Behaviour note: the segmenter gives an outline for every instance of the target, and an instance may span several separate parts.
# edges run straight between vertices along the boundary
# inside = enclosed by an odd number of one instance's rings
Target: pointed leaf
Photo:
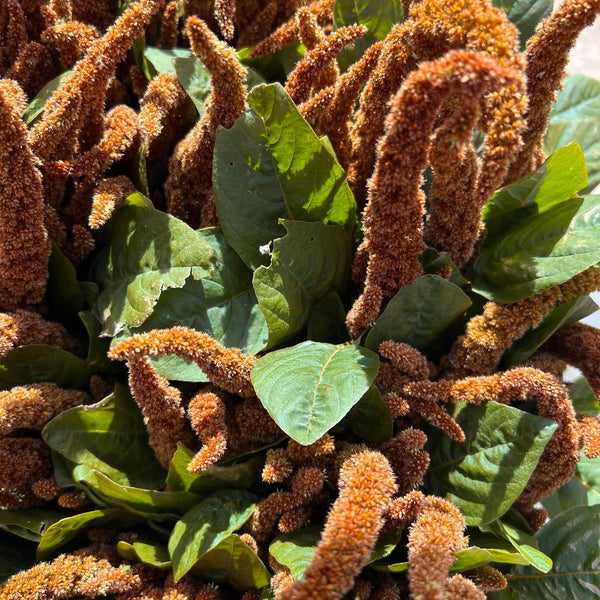
[[[296,346],[269,353],[258,361],[252,372],[252,381],[257,395],[268,412],[282,430],[300,444],[310,445],[341,420],[366,392],[377,374],[379,363],[376,355],[368,350],[354,345],[335,345],[307,341]]]
[[[281,342],[294,336],[306,325],[311,307],[329,292],[342,290],[348,278],[351,259],[351,238],[342,228],[297,221],[283,221],[288,233],[283,239],[275,240],[271,265],[267,267],[259,267],[254,273],[253,284],[259,306],[266,319],[269,331],[269,348]]]
[[[44,529],[66,516],[64,511],[36,509],[14,510],[1,508],[0,511],[0,529],[12,534],[28,540],[38,542]]]
[[[117,385],[113,394],[95,405],[76,407],[63,412],[47,424],[42,433],[42,437],[48,446],[61,455],[76,464],[83,464],[108,476],[114,481],[120,484],[156,489],[163,486],[165,473],[158,463],[152,450],[148,445],[146,428],[139,410],[124,386]]]
[[[75,269],[73,265],[54,243],[52,247],[52,252],[48,266],[49,270],[49,275],[46,293],[46,299],[52,311],[59,319],[64,320],[71,318],[79,311],[83,308],[84,297],[78,283]]]
[[[359,401],[350,411],[345,419],[344,423],[348,424],[354,433],[356,435],[367,441],[376,442],[383,442],[391,439],[393,432],[393,422],[388,409],[382,398],[380,393],[376,386],[372,385]]]
[[[23,117],[24,122],[30,127],[34,122],[43,112],[47,101],[52,95],[61,85],[64,79],[72,73],[72,71],[65,71],[50,81],[39,91],[35,97],[24,110]]]
[[[300,114],[291,99],[280,84],[258,85],[250,91],[248,101],[252,109],[229,130],[222,129],[218,131],[215,148],[214,183],[216,202],[219,219],[229,243],[252,269],[268,263],[268,255],[260,251],[272,241],[285,235],[280,219],[296,219],[338,225],[352,230],[355,222],[356,207],[344,171]]]
[[[424,275],[411,284],[404,286],[392,299],[366,338],[365,346],[377,352],[381,342],[389,340],[406,343],[418,349],[423,349],[432,344],[444,330],[448,328],[455,320],[469,308],[471,301],[459,287],[437,275]],[[440,310],[441,305],[444,309]]]
[[[589,173],[589,183],[582,191],[589,194],[600,182],[600,81],[581,75],[575,75],[565,79],[563,89],[559,93],[551,114],[549,126],[545,136],[544,147],[546,153],[550,154],[570,142],[576,142],[582,147]]]
[[[177,581],[186,574],[202,556],[215,547],[232,533],[241,527],[251,516],[256,506],[257,496],[243,490],[221,490],[209,496],[189,511],[176,523],[169,540],[168,548],[172,559],[174,576]]]
[[[97,279],[104,288],[98,299],[96,311],[104,326],[104,333],[114,337],[125,326],[138,327],[146,320],[153,310],[162,291],[171,288],[181,288],[188,277],[198,279],[211,275],[215,267],[215,253],[203,237],[183,222],[170,215],[153,209],[134,206],[123,206],[111,220],[110,241],[99,257],[96,270]]]
[[[461,402],[454,406],[450,413],[464,431],[467,441],[460,443],[452,440],[443,433],[436,431],[429,435],[428,450],[431,455],[431,465],[426,476],[426,481],[432,493],[446,497],[459,507],[468,525],[479,525],[491,522],[506,512],[521,493],[534,470],[544,449],[557,427],[556,423],[503,404],[492,402],[477,406]]]
[[[158,568],[165,569],[170,568],[172,564],[167,547],[161,546],[162,545],[139,542],[130,543],[123,541],[119,541],[116,546],[117,552],[124,558],[132,562],[138,562]]]
[[[520,33],[521,47],[524,50],[527,41],[533,34],[538,23],[552,12],[553,4],[553,0],[493,0],[493,5],[505,10],[509,19],[518,28]]]

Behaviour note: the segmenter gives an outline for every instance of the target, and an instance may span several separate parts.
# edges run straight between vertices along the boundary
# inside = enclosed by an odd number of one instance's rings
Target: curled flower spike
[[[189,447],[193,444],[194,436],[185,417],[184,411],[181,405],[181,394],[177,389],[171,386],[165,378],[159,375],[148,357],[141,355],[132,357],[129,362],[129,383],[132,395],[140,407],[148,431],[149,443],[153,449],[158,460],[163,467],[167,468],[180,442]]]
[[[383,524],[385,512],[396,489],[393,472],[385,456],[369,449],[353,453],[343,464],[339,476],[339,496],[331,508],[319,543],[312,561],[305,571],[302,579],[281,594],[281,600],[317,598],[321,600],[339,600],[353,587],[355,579],[368,561]]]
[[[407,527],[409,523],[415,519],[421,511],[426,496],[421,491],[412,491],[403,496],[394,498],[391,502],[386,512],[386,521],[385,531],[393,530],[396,531],[401,530]]]
[[[18,429],[33,429],[39,431],[52,419],[66,409],[82,404],[88,404],[92,399],[84,392],[73,390],[64,390],[52,383],[37,383],[13,388],[8,391],[0,391],[0,435],[7,435]]]
[[[188,408],[188,413],[193,429],[204,444],[202,448],[192,459],[186,470],[192,473],[198,473],[208,468],[222,457],[227,447],[227,427],[225,421],[226,408],[223,400],[218,393],[207,391],[199,391],[190,401]]]
[[[229,129],[247,108],[246,70],[239,61],[235,50],[217,38],[203,21],[195,17],[190,17],[187,22],[187,31],[193,52],[203,62],[210,73],[212,91],[207,101],[206,111],[192,130],[177,146],[169,164],[169,176],[164,188],[169,199],[169,211],[182,219],[188,215],[194,225],[209,226],[217,223],[216,212],[211,186],[214,145],[218,125]]]
[[[44,222],[44,202],[41,175],[37,167],[37,162],[27,141],[27,128],[21,117],[26,104],[26,98],[17,83],[11,80],[0,80],[0,271],[2,275],[2,284],[0,288],[0,311],[31,307],[42,301],[45,293],[48,276],[48,265],[51,249]]]
[[[219,29],[224,39],[231,41],[235,34],[235,27],[234,23],[235,13],[235,2],[231,0],[214,0],[214,7],[215,17],[219,26]]]
[[[134,41],[141,35],[151,19],[163,5],[164,0],[141,0],[130,5],[101,38],[95,41],[89,48],[85,57],[75,65],[73,73],[66,77],[59,89],[54,92],[46,104],[46,108],[40,121],[33,126],[29,134],[30,141],[35,154],[45,161],[52,160],[71,159],[78,149],[79,139],[83,132],[88,137],[101,137],[95,129],[102,129],[106,91],[118,63],[123,60]],[[98,141],[94,138],[92,144]]]
[[[226,348],[207,334],[183,327],[175,327],[164,330],[155,330],[133,336],[113,346],[108,355],[113,360],[131,360],[143,356],[155,357],[172,354],[189,361],[196,362],[214,385],[231,393],[247,398],[255,396],[249,374],[257,360],[254,356],[245,354],[237,348]]]
[[[47,321],[37,313],[21,310],[9,313],[0,313],[0,358],[18,346],[29,344],[45,344],[69,350],[76,350],[77,342],[71,338],[64,327],[58,323]]]
[[[115,207],[136,191],[135,187],[129,178],[121,175],[113,178],[109,178],[101,180],[94,193],[92,200],[92,207],[89,218],[88,223],[91,229],[98,229],[108,221],[114,211]]]
[[[28,36],[26,28],[25,16],[18,0],[6,0],[5,6],[1,9],[0,18],[0,58],[0,74],[3,74],[14,62],[19,54],[28,43]]]
[[[600,11],[600,0],[566,0],[557,8],[555,12],[541,22],[536,29],[535,34],[528,40],[525,53],[527,82],[527,94],[529,98],[529,109],[527,113],[527,128],[524,134],[524,146],[515,161],[508,181],[513,181],[538,168],[545,159],[542,147],[542,141],[549,122],[552,102],[555,98],[555,92],[560,89],[570,51],[582,30],[593,23]]]
[[[388,359],[399,372],[412,380],[425,380],[429,378],[429,366],[426,358],[418,350],[407,344],[390,341],[383,341],[379,347],[379,352],[383,358]]]
[[[27,570],[17,573],[0,586],[0,597],[9,599],[30,600],[61,600],[74,599],[82,596],[92,597],[135,592],[140,584],[139,577],[130,570],[112,566],[108,560],[92,556],[70,555],[63,554],[51,562],[42,562]]]
[[[18,437],[0,438],[0,507],[12,509],[26,508],[43,504],[42,500],[33,493],[32,486],[37,480],[49,478],[52,474],[52,467],[49,448],[39,439]]]
[[[470,578],[477,586],[479,588],[485,592],[492,591],[500,591],[506,588],[508,584],[504,575],[496,569],[488,565],[484,565],[477,568],[469,575]]]
[[[172,49],[177,45],[179,20],[178,13],[178,7],[177,2],[171,1],[166,6],[162,16],[160,35],[157,45],[159,48],[166,49]]]
[[[361,245],[369,252],[369,258],[364,289],[347,316],[347,324],[356,337],[379,316],[381,310],[398,290],[415,280],[422,272],[419,256],[425,248],[422,233],[425,197],[421,189],[422,173],[427,165],[429,141],[439,109],[453,93],[466,98],[478,97],[511,84],[520,77],[514,71],[503,68],[497,62],[482,54],[470,52],[454,51],[436,61],[421,64],[420,68],[409,76],[393,101],[386,123],[386,132],[378,147],[378,156],[375,171],[369,183],[369,195],[363,221],[364,240]]]
[[[229,451],[235,456],[257,447],[257,445],[264,445],[273,444],[282,438],[282,432],[256,397],[250,397],[242,402],[228,405],[228,413]]]
[[[545,344],[544,348],[560,359],[581,370],[596,395],[600,397],[600,373],[597,368],[600,363],[600,330],[587,324],[577,323],[566,328],[560,330]]]
[[[259,43],[248,56],[249,60],[253,61],[274,53],[280,50],[297,39],[299,32],[298,26],[295,16],[283,24],[268,37]],[[307,8],[316,18],[318,24],[322,26],[332,22],[333,18],[334,6],[335,0],[315,0],[309,4]]]
[[[420,514],[410,529],[408,539],[409,584],[411,595],[415,598],[426,598],[430,600],[442,600],[447,597],[448,581],[448,570],[455,560],[454,553],[463,548],[463,534],[465,527],[465,522],[459,510],[449,501],[432,496],[425,498]]]
[[[439,363],[446,372],[447,377],[458,378],[474,375],[487,375],[493,373],[505,351],[529,330],[538,326],[549,314],[556,307],[590,293],[600,288],[600,268],[592,267],[561,284],[548,289],[536,295],[511,304],[486,303],[482,314],[474,317],[468,323],[465,335],[458,338],[448,355]]]
[[[596,458],[600,457],[600,423],[599,418],[578,416],[578,426],[580,438],[580,443],[585,455],[589,458]]]
[[[448,579],[447,586],[448,595],[446,597],[450,600],[486,600],[486,595],[482,590],[477,587],[475,583],[462,575],[458,574]]]
[[[309,51],[314,49],[325,40],[325,35],[322,28],[319,25],[314,14],[306,7],[300,7],[296,14],[296,19],[298,30],[298,36],[300,41]]]
[[[424,432],[411,427],[400,432],[392,439],[379,445],[379,450],[389,461],[397,477],[399,494],[403,495],[418,488],[422,483],[423,477],[430,463],[430,457],[428,452],[423,449],[428,439]]]
[[[463,49],[482,52],[492,57],[505,66],[515,62],[519,50],[518,31],[508,20],[504,11],[494,7],[489,0],[456,0],[450,3],[443,0],[423,0],[412,5],[408,20],[393,27],[387,38],[377,66],[365,87],[353,132],[353,158],[349,173],[349,179],[358,201],[362,206],[367,194],[366,183],[375,166],[377,141],[384,134],[384,125],[380,116],[388,112],[388,104],[408,74],[418,66],[419,62],[439,58],[452,49]]]
[[[286,480],[293,472],[293,465],[288,457],[287,448],[278,448],[276,449],[268,449],[262,473],[262,481],[269,483],[280,483]]]
[[[347,72],[339,77],[334,86],[324,89],[300,107],[300,111],[309,122],[314,123],[319,134],[328,136],[335,150],[338,159],[343,167],[347,169],[350,159],[351,147],[350,130],[349,126],[357,99],[361,90],[376,64],[383,47],[383,41],[372,45],[358,61],[351,65]]]
[[[338,72],[332,70],[337,53],[346,46],[367,33],[367,28],[361,24],[340,28],[322,41],[312,50],[308,51],[303,59],[298,62],[295,68],[288,77],[286,84],[286,90],[297,105],[307,101],[312,90],[318,91],[323,88],[334,83]]]
[[[272,536],[278,521],[283,514],[298,508],[304,504],[305,500],[298,494],[288,491],[278,491],[272,493],[258,504],[251,518],[249,525],[249,532],[257,541],[262,542],[267,541]]]
[[[42,35],[42,41],[54,49],[58,53],[62,67],[66,70],[72,69],[76,62],[82,59],[92,43],[100,37],[100,33],[94,26],[74,21],[68,21],[66,22],[60,22],[46,29]]]

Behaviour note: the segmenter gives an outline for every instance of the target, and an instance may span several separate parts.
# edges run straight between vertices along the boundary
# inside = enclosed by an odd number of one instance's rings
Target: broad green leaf
[[[455,552],[455,561],[450,568],[450,572],[460,572],[472,569],[489,563],[492,559],[492,555],[490,551],[486,549],[472,546]],[[373,565],[376,570],[394,573],[401,573],[408,572],[409,566],[409,562],[400,562],[398,563]]]
[[[569,394],[574,407],[577,412],[589,416],[596,416],[600,415],[600,403],[594,393],[585,377],[581,377],[570,385],[569,386]]]
[[[563,89],[558,95],[557,101],[554,105],[544,143],[545,153],[550,154],[566,144],[576,142],[582,147],[589,174],[589,183],[582,191],[589,194],[600,182],[600,81],[581,75],[575,75],[565,79]]]
[[[127,388],[117,383],[114,393],[98,403],[90,406],[74,407],[63,412],[47,424],[42,433],[43,440],[56,452],[75,464],[83,464],[106,475],[119,484],[154,489],[163,487],[165,473],[157,461],[152,450],[148,445],[147,431],[138,408],[129,395]]]
[[[270,353],[259,359],[251,374],[253,386],[260,401],[280,428],[297,442],[304,445],[311,445],[345,416],[369,388],[377,374],[379,363],[376,355],[367,349],[354,345],[335,345],[308,341],[292,347]]]
[[[95,372],[115,374],[122,373],[126,368],[123,364],[110,360],[107,355],[110,345],[110,339],[101,336],[101,324],[91,311],[80,311],[78,315],[86,330],[88,338],[87,343],[88,350],[86,360],[89,367]]]
[[[97,302],[96,311],[104,326],[104,333],[113,337],[126,326],[138,327],[146,320],[153,310],[161,293],[168,288],[181,288],[190,275],[194,280],[209,276],[214,272],[216,259],[214,251],[203,237],[183,222],[168,214],[152,209],[133,206],[124,206],[113,216],[109,243],[100,255],[96,268],[97,279],[104,288]]]
[[[54,523],[44,530],[38,546],[36,556],[37,560],[47,560],[57,553],[59,549],[80,534],[93,527],[101,527],[111,525],[122,528],[126,528],[143,521],[143,518],[132,514],[120,508],[105,508],[82,513],[64,518]]]
[[[118,541],[116,548],[120,556],[131,562],[138,562],[158,568],[165,569],[170,568],[172,564],[167,547],[161,545],[142,542],[136,542],[130,543],[123,541]]]
[[[254,551],[240,539],[238,535],[232,534],[224,539],[216,546],[204,554],[194,565],[191,572],[216,583],[227,583],[237,590],[242,590],[256,588],[262,588],[269,585],[270,577],[268,570]]]
[[[66,388],[87,388],[90,376],[93,372],[88,363],[68,352],[57,347],[43,344],[33,344],[15,348],[0,359],[0,389],[9,389],[15,386],[39,382],[51,382]]]
[[[427,485],[432,493],[446,497],[459,507],[468,525],[482,525],[497,519],[506,512],[521,493],[534,470],[544,449],[557,427],[554,422],[496,402],[490,402],[477,406],[460,402],[449,412],[465,432],[466,441],[461,443],[452,440],[441,432],[434,430],[429,436],[428,449],[431,456],[431,465],[426,476]]]
[[[108,505],[121,508],[138,515],[156,519],[166,518],[175,520],[200,501],[201,497],[187,491],[165,492],[139,488],[118,484],[102,473],[81,465],[75,469],[73,473],[76,481],[82,483],[103,500]]]
[[[356,205],[342,168],[300,114],[291,99],[280,84],[258,85],[251,90],[248,99],[251,109],[228,130],[220,129],[217,134],[213,177],[218,215],[226,237],[233,248],[252,269],[268,264],[268,244],[286,233],[279,219],[313,221],[342,226],[350,230],[355,226]]]
[[[514,183],[498,190],[484,208],[482,216],[486,226],[488,238],[499,238],[529,217],[540,214],[574,196],[588,184],[584,154],[577,144],[572,143],[559,149],[547,159],[539,169]]]
[[[191,50],[186,48],[180,48],[164,49],[148,46],[144,50],[144,56],[150,63],[157,73],[165,73],[176,74],[174,62],[176,58],[195,58],[195,57]]]
[[[600,506],[572,508],[550,520],[535,536],[539,543],[540,550],[552,558],[554,567],[547,573],[541,573],[530,567],[518,567],[516,573],[507,575],[509,585],[506,590],[489,596],[494,599],[511,600],[546,598],[585,599],[598,597],[600,584]]]
[[[61,85],[63,81],[68,75],[72,74],[72,71],[65,71],[46,84],[37,94],[25,109],[23,115],[23,119],[27,126],[31,126],[34,122],[43,112],[47,101],[52,95]]]
[[[66,516],[64,511],[37,509],[14,510],[1,508],[0,511],[0,529],[12,534],[28,540],[38,542],[44,529],[50,525]]]
[[[307,323],[311,307],[329,292],[342,290],[348,278],[351,260],[351,239],[347,232],[339,227],[327,226],[322,224],[297,221],[283,221],[288,232],[286,236],[274,242],[271,264],[267,267],[261,266],[254,273],[253,284],[259,307],[265,317],[269,332],[269,348],[274,346],[298,333]]]
[[[22,539],[16,538],[0,530],[0,584],[7,580],[12,575],[22,570],[25,570],[33,566],[35,562],[35,545]]]
[[[174,526],[168,545],[169,551],[173,564],[173,570],[176,581],[186,574],[202,556],[215,547],[232,533],[241,527],[251,516],[256,506],[257,496],[244,490],[230,490],[216,491],[191,509]]]
[[[176,453],[171,460],[166,482],[169,489],[173,491],[184,491],[201,495],[205,495],[224,488],[233,488],[246,489],[258,481],[264,462],[264,457],[251,453],[244,461],[241,457],[215,464],[198,474],[189,473],[186,468],[195,454],[179,443]]]
[[[505,10],[509,19],[518,29],[520,33],[521,49],[525,49],[526,42],[533,34],[538,23],[552,12],[553,4],[553,0],[493,0],[493,5]]]
[[[215,267],[210,277],[197,280],[189,278],[181,288],[165,290],[160,296],[152,313],[140,328],[130,330],[131,334],[157,329],[163,329],[175,326],[183,326],[207,333],[225,346],[239,348],[247,353],[254,354],[264,349],[268,336],[267,324],[257,302],[252,285],[252,273],[227,243],[219,228],[199,230],[198,234],[214,251]],[[170,356],[157,358],[153,362],[160,374],[169,379],[188,381],[206,381],[206,377],[198,365]]]
[[[550,517],[552,518],[573,507],[580,506],[590,506],[600,504],[600,461],[597,459],[589,459],[582,453],[574,475],[570,480],[548,497],[544,498],[542,502]]]
[[[535,538],[513,526],[500,520],[497,520],[483,527],[483,531],[488,531],[508,541],[527,564],[546,574],[552,567],[552,560],[545,554],[538,549],[538,542]]]
[[[345,422],[349,425],[354,434],[367,441],[374,442],[383,442],[391,439],[393,432],[393,421],[385,403],[382,398],[380,393],[376,386],[372,385],[369,389],[353,407],[345,418]]]
[[[368,33],[338,54],[338,61],[344,72],[353,63],[360,59],[369,46],[378,41],[385,39],[394,24],[402,22],[404,18],[403,3],[399,0],[390,0],[383,2],[375,0],[336,0],[334,12],[334,25],[336,29],[343,26],[359,24],[368,27]]]
[[[334,343],[342,343],[350,341],[351,337],[346,326],[346,311],[338,294],[334,292],[330,292],[321,300],[312,306],[309,313],[307,325],[307,338],[312,341]]]
[[[206,109],[205,104],[211,92],[210,79],[210,75],[207,69],[199,59],[193,56],[179,56],[174,59],[174,68],[180,83],[189,96],[197,109],[200,116],[204,114]]]
[[[466,286],[469,282],[461,273],[458,267],[451,258],[447,252],[439,252],[432,247],[428,247],[421,254],[419,258],[422,265],[424,273],[433,275],[438,274],[443,269],[450,268],[450,275],[447,280],[460,287]]]
[[[488,233],[472,271],[473,290],[486,298],[500,302],[515,302],[566,281],[600,261],[600,196],[577,197],[574,192],[588,183],[583,155],[579,146],[572,144],[556,152],[538,171],[508,187],[500,190],[488,204],[483,215]]]
[[[508,541],[505,536],[500,537],[489,532],[484,532],[477,528],[469,528],[467,531],[471,544],[486,550],[491,555],[490,562],[501,564],[518,565],[529,565],[531,562],[515,549],[514,545],[514,541]]]
[[[558,330],[576,322],[594,313],[599,307],[590,297],[584,296],[575,300],[557,307],[538,327],[525,334],[520,340],[516,341],[503,357],[503,368],[509,368],[521,364],[526,360],[545,342]]]
[[[424,275],[411,284],[403,287],[391,300],[365,340],[365,346],[377,352],[382,341],[389,340],[406,343],[418,349],[423,349],[432,344],[444,330],[448,328],[455,320],[469,308],[471,301],[459,287],[437,275]]]
[[[83,294],[78,283],[75,268],[71,263],[54,243],[52,247],[52,252],[48,266],[49,270],[49,275],[46,293],[46,299],[53,314],[57,316],[60,320],[66,320],[73,317],[78,311],[82,310],[84,299]]]

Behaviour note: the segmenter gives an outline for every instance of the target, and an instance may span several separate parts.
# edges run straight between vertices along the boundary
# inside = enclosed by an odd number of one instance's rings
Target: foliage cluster
[[[562,81],[569,48],[600,9],[598,0],[569,0],[551,16],[551,0],[317,0],[313,1],[7,0],[0,11],[0,349],[0,599],[95,598],[176,600],[323,600],[588,598],[600,589],[600,331],[578,322],[599,308],[588,295],[600,287],[600,196],[589,193],[600,181],[600,82],[579,75]],[[576,382],[565,383],[567,365],[581,370]]]

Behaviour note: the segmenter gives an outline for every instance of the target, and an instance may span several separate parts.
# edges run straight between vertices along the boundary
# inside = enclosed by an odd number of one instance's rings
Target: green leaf
[[[160,295],[165,289],[182,287],[189,276],[196,280],[214,273],[216,257],[214,251],[203,237],[183,222],[168,214],[152,209],[133,206],[123,206],[111,220],[112,228],[108,245],[99,256],[96,272],[97,279],[104,288],[97,302],[96,311],[104,326],[104,333],[113,337],[126,326],[138,327],[146,320],[153,310]]]
[[[208,71],[201,61],[192,54],[191,56],[179,56],[174,59],[174,69],[181,84],[190,97],[201,117],[206,111],[205,104],[211,92],[210,75]],[[173,49],[177,51],[182,49]]]
[[[153,312],[140,328],[130,330],[131,334],[157,329],[163,329],[175,326],[183,326],[207,333],[225,346],[239,348],[247,353],[254,354],[265,348],[268,336],[267,324],[258,304],[252,285],[252,273],[227,243],[219,228],[210,228],[197,232],[199,236],[213,249],[215,261],[215,268],[209,277],[197,280],[188,279],[182,288],[167,289],[160,295]],[[152,360],[160,374],[169,379],[183,381],[207,381],[206,377],[197,365],[176,357],[168,356]]]
[[[256,506],[257,496],[243,490],[222,490],[214,493],[187,512],[175,525],[168,543],[169,552],[172,559],[174,576],[176,581],[186,574],[205,553],[214,548],[232,533],[241,527],[251,516]]]
[[[346,311],[338,294],[334,292],[330,292],[322,300],[311,306],[308,318],[307,329],[307,338],[313,341],[335,343],[335,344],[347,342],[351,340],[346,324]]]
[[[51,382],[66,388],[87,388],[92,370],[86,362],[70,353],[57,347],[43,344],[33,344],[15,348],[0,359],[0,389],[9,389],[15,386],[39,382]]]
[[[107,505],[126,509],[134,514],[160,520],[162,518],[175,520],[200,501],[202,497],[186,491],[171,492],[163,492],[122,485],[115,482],[99,471],[91,470],[84,464],[74,469],[73,474],[76,481],[82,483],[91,490],[93,494],[101,498]]]
[[[547,573],[539,573],[531,567],[519,567],[516,572],[507,576],[509,587],[503,591],[490,596],[491,598],[509,600],[536,598],[551,598],[580,599],[597,597],[600,584],[600,506],[575,507],[551,519],[535,536],[541,550],[553,559],[553,568]]]
[[[599,402],[585,377],[581,377],[570,385],[569,386],[569,394],[576,412],[589,416],[598,416],[600,413],[600,402]]]
[[[524,50],[527,41],[533,34],[538,23],[552,12],[553,4],[553,0],[493,0],[493,6],[505,9],[510,20],[518,28],[520,33],[521,49]]]
[[[25,570],[33,566],[35,562],[35,545],[24,540],[17,538],[0,530],[0,584],[7,580],[12,575],[22,570]]]
[[[300,114],[291,99],[280,84],[258,85],[251,90],[248,99],[251,109],[228,130],[219,129],[216,140],[213,180],[219,219],[229,243],[252,269],[268,263],[268,256],[264,250],[272,240],[282,237],[285,232],[279,219],[313,221],[342,226],[351,231],[355,224],[356,206],[343,169]]]
[[[423,349],[430,345],[462,314],[470,307],[471,301],[459,287],[437,275],[424,275],[411,284],[405,286],[393,297],[365,340],[365,346],[377,352],[382,341],[389,340],[406,343],[418,349]]]
[[[25,109],[23,115],[23,119],[27,126],[31,126],[34,122],[43,112],[47,101],[52,95],[61,85],[64,79],[74,71],[65,71],[46,84],[38,93]]]
[[[101,336],[101,324],[91,311],[79,311],[79,317],[85,328],[88,336],[88,351],[86,361],[90,368],[95,372],[118,374],[124,372],[124,365],[110,360],[107,355],[110,344],[110,339]]]
[[[470,283],[461,273],[458,267],[452,260],[449,254],[445,252],[439,252],[432,247],[428,247],[421,254],[419,258],[425,274],[438,274],[442,269],[449,268],[450,274],[448,281],[460,287],[466,286]]]
[[[241,457],[213,465],[199,474],[188,473],[187,467],[195,454],[179,443],[178,448],[171,461],[166,482],[169,489],[173,491],[186,491],[196,494],[205,495],[224,488],[232,488],[247,489],[258,480],[265,460],[262,456],[249,453],[250,457],[245,460]]]
[[[497,192],[483,211],[483,218],[489,231],[472,271],[473,290],[489,299],[501,302],[514,302],[535,294],[569,279],[600,261],[600,196],[579,197],[574,194],[588,183],[583,154],[579,145],[572,144],[559,150],[546,161],[538,171]]]
[[[310,445],[341,420],[366,392],[377,374],[379,363],[376,355],[368,350],[354,345],[336,345],[307,341],[293,347],[269,353],[258,361],[251,374],[253,386],[264,407],[282,430],[300,444]]]
[[[432,493],[446,497],[459,507],[468,525],[481,525],[497,519],[506,512],[521,493],[534,470],[544,449],[557,427],[554,422],[496,402],[490,402],[477,406],[459,402],[449,412],[465,432],[466,441],[461,443],[452,440],[440,431],[434,430],[429,436],[428,449],[431,456],[431,465],[426,476],[427,485]]]
[[[508,541],[522,558],[525,563],[546,574],[552,567],[552,560],[545,554],[538,549],[538,542],[535,538],[505,522],[498,520],[484,526],[483,531],[488,531]]]
[[[91,469],[95,469],[106,475],[119,484],[155,489],[163,486],[165,474],[156,459],[152,450],[148,445],[146,428],[138,408],[123,385],[117,384],[114,393],[95,405],[78,407],[66,410],[47,424],[42,433],[43,440],[55,451],[73,463],[85,465]]]
[[[552,518],[573,507],[580,506],[591,506],[600,504],[600,461],[597,459],[589,459],[582,453],[574,475],[570,480],[548,497],[543,499],[543,504],[549,515]]]
[[[38,542],[44,529],[53,523],[65,517],[65,511],[37,509],[14,510],[8,509],[0,509],[0,529],[12,534],[28,540]]]
[[[477,547],[468,547],[455,553],[456,560],[450,568],[450,571],[456,572],[460,572],[472,569],[489,563],[492,557],[491,553],[485,549]]]
[[[100,527],[114,525],[120,528],[126,528],[143,521],[142,517],[133,515],[120,508],[105,508],[82,513],[64,518],[54,523],[44,530],[37,549],[36,556],[37,560],[47,560],[57,553],[58,549],[66,544],[80,534],[93,527]]]
[[[590,297],[585,296],[559,306],[536,328],[525,334],[520,340],[516,341],[503,357],[503,368],[509,368],[521,364],[526,360],[545,342],[560,329],[576,322],[594,313],[599,307]]]
[[[548,155],[570,142],[576,142],[582,147],[589,173],[589,183],[582,191],[587,194],[600,183],[600,81],[581,75],[575,75],[565,79],[563,89],[558,95],[557,101],[554,105],[550,118],[550,123],[546,133],[544,148]]]
[[[346,417],[345,421],[356,435],[367,441],[374,442],[383,442],[391,439],[393,432],[393,421],[385,403],[382,398],[380,393],[376,386],[372,385],[368,390],[352,408]]]
[[[390,0],[383,2],[375,0],[336,0],[334,12],[334,25],[336,29],[343,26],[359,24],[368,27],[368,33],[338,54],[338,62],[344,71],[353,63],[360,59],[364,53],[373,43],[385,39],[394,24],[402,22],[404,18],[403,4],[398,0]]]
[[[161,545],[142,542],[135,542],[131,544],[124,541],[119,541],[116,546],[117,551],[120,556],[131,562],[138,562],[158,568],[167,569],[171,567],[172,563],[167,548]]]
[[[253,283],[259,307],[264,315],[269,329],[269,348],[295,336],[307,323],[311,307],[329,292],[342,290],[348,278],[351,260],[351,238],[343,228],[298,221],[283,221],[288,232],[286,236],[274,241],[272,261],[269,267],[259,267],[254,274]]]
[[[84,297],[78,283],[75,268],[71,263],[54,243],[52,246],[52,253],[49,262],[49,275],[46,293],[46,299],[51,310],[60,320],[67,320],[83,308]]]
[[[241,590],[265,587],[269,585],[270,575],[264,564],[253,550],[241,540],[238,535],[232,534],[224,539],[216,546],[207,552],[197,561],[192,569],[193,573],[216,583],[229,583],[235,590]]]
[[[144,55],[148,62],[150,63],[157,73],[165,73],[176,74],[175,64],[174,63],[177,58],[185,58],[189,59],[195,57],[191,50],[184,48],[163,49],[151,46],[147,46],[144,50]]]

